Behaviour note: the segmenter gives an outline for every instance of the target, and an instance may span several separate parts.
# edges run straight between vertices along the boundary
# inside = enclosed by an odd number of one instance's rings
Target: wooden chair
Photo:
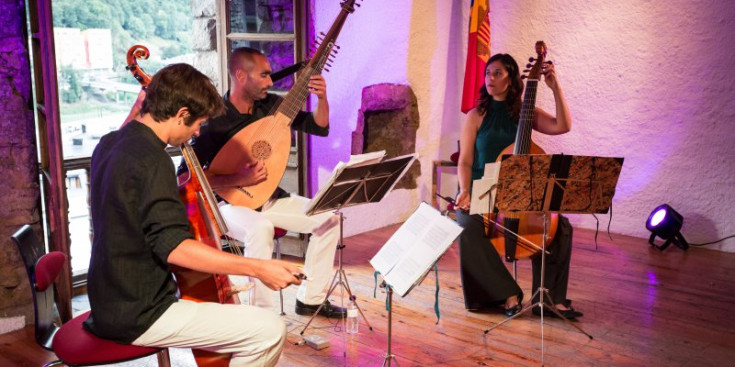
[[[113,341],[99,338],[85,330],[82,326],[83,321],[87,319],[89,311],[60,326],[57,322],[54,298],[54,283],[66,262],[66,255],[56,250],[43,255],[44,250],[30,226],[26,224],[12,235],[12,239],[17,245],[24,262],[33,294],[35,321],[35,338],[39,345],[48,350],[52,350],[60,360],[47,363],[45,366],[65,365],[70,366],[83,366],[112,364],[145,357],[154,354],[158,354],[158,364],[162,367],[170,366],[168,349],[154,348],[120,344]]]

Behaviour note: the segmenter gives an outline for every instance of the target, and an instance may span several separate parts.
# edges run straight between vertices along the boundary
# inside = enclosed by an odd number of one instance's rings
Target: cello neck
[[[196,181],[201,189],[200,191],[204,197],[207,207],[206,209],[211,213],[218,230],[220,234],[227,234],[229,231],[221,214],[215,197],[204,172],[193,149],[189,143],[183,143],[181,146],[182,155],[186,162],[191,176],[190,180],[196,180]]]

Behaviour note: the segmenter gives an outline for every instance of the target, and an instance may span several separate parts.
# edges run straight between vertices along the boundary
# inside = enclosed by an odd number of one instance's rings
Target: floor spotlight
[[[662,251],[668,247],[672,243],[684,250],[688,249],[689,245],[683,236],[680,231],[683,223],[683,217],[671,207],[664,203],[652,211],[646,223],[646,228],[652,233],[649,239],[649,244]],[[666,241],[661,246],[657,245],[653,242],[656,236]]]

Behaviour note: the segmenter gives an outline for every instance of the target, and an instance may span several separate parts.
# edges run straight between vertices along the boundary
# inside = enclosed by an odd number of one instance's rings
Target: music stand
[[[443,215],[436,209],[426,203],[421,203],[414,212],[389,239],[370,261],[376,272],[384,278],[381,286],[386,289],[387,294],[388,326],[388,343],[383,365],[390,367],[392,362],[398,364],[395,356],[392,352],[392,315],[393,307],[392,298],[394,292],[403,297],[422,282],[441,256],[445,253],[463,230],[457,223]]]
[[[539,288],[533,293],[531,299],[539,296],[538,301],[525,307],[518,313],[484,331],[485,334],[535,307],[540,307],[541,344],[542,364],[544,355],[544,308],[547,308],[564,321],[592,339],[591,335],[564,317],[556,308],[548,290],[545,286],[545,263],[549,212],[562,213],[606,213],[609,209],[623,162],[622,158],[558,155],[504,155],[501,165],[495,203],[495,210],[505,212],[535,212],[543,214],[543,240],[541,244],[541,272]]]
[[[345,246],[343,240],[343,224],[344,216],[340,209],[366,203],[375,203],[381,201],[410,167],[417,156],[415,153],[376,162],[362,163],[354,165],[341,165],[335,170],[326,187],[322,189],[312,201],[306,212],[307,216],[329,211],[333,211],[339,216],[340,236],[337,247],[338,253],[338,267],[334,275],[325,299],[329,297],[339,284],[347,293],[352,298],[352,293],[347,280],[346,274],[343,269],[343,250]],[[300,333],[302,336],[324,304],[322,302]],[[355,303],[361,316],[372,332],[372,328],[359,305]]]

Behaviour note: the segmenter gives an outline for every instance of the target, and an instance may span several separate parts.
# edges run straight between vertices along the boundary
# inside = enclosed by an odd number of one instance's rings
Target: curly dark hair
[[[188,127],[198,119],[205,116],[209,118],[216,117],[224,113],[224,102],[209,78],[189,64],[173,64],[165,67],[155,74],[146,89],[146,96],[141,108],[141,114],[149,113],[155,121],[159,122],[175,115],[181,107],[188,107],[189,115],[184,121]]]
[[[521,102],[521,97],[524,89],[518,65],[514,58],[508,54],[494,54],[487,62],[485,66],[486,72],[489,65],[494,62],[499,60],[507,71],[510,83],[508,92],[505,101],[509,108],[510,113],[514,120],[518,120],[520,116]],[[477,105],[478,112],[483,115],[490,110],[493,98],[488,92],[484,83],[480,90],[480,97],[478,98]]]

